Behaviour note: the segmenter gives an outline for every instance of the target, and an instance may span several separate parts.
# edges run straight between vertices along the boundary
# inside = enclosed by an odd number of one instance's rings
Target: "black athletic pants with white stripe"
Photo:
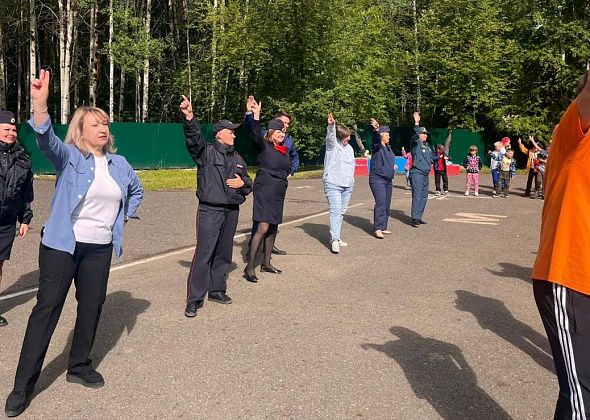
[[[552,352],[559,384],[559,394],[554,419],[568,419],[581,420],[590,419],[590,296],[575,291],[566,287],[546,281],[534,280],[533,285],[535,300],[547,334]]]

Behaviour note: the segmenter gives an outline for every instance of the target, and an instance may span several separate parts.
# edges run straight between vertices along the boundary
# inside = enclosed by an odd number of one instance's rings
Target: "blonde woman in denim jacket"
[[[125,158],[114,154],[113,138],[110,134],[108,116],[101,108],[79,107],[72,117],[64,145],[54,133],[48,113],[47,104],[50,75],[48,71],[41,70],[39,78],[32,81],[30,90],[35,113],[29,123],[36,133],[38,147],[55,167],[57,178],[50,216],[43,229],[39,253],[39,286],[36,304],[29,319],[19,361],[13,390],[6,401],[5,412],[8,417],[17,416],[26,409],[39,376],[50,340],[59,319],[72,279],[76,285],[77,315],[69,358],[66,380],[91,388],[104,386],[104,379],[93,367],[89,358],[105,298],[113,250],[118,258],[122,253],[121,246],[124,222],[134,217],[143,196],[143,189],[138,178]]]
[[[337,255],[340,251],[340,247],[348,245],[341,238],[341,227],[344,215],[348,206],[354,184],[354,173],[355,165],[354,152],[349,142],[351,135],[351,131],[346,127],[341,125],[337,125],[332,114],[328,114],[326,138],[326,149],[323,178],[324,189],[330,208],[330,219],[331,251]]]

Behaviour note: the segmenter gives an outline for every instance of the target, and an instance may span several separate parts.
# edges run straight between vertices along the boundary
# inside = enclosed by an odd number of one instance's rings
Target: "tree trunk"
[[[143,99],[142,114],[141,121],[146,122],[148,117],[149,99],[149,79],[150,59],[148,55],[144,60],[143,88]],[[147,39],[151,38],[150,37],[151,14],[152,0],[146,0],[146,6],[145,29]]]
[[[0,109],[6,109],[6,72],[5,65],[4,44],[4,34],[2,24],[0,21]]]
[[[419,113],[421,105],[421,86],[419,65],[418,36],[418,26],[417,9],[417,5],[416,0],[413,0],[412,4],[413,8],[414,37],[414,51],[415,65],[416,87],[416,109]]]
[[[29,0],[29,42],[30,40],[29,49],[29,78],[27,86],[30,86],[31,81],[36,78],[37,68],[37,63],[36,59],[37,53],[37,43],[36,39],[37,29],[37,25],[35,7],[35,0]],[[33,112],[33,106],[32,101],[30,101],[29,110],[31,115]]]
[[[219,12],[219,0],[213,0],[213,12],[214,14],[212,30],[212,39],[211,52],[212,56],[211,67],[211,79],[210,102],[210,120],[213,121],[214,119],[214,113],[216,105],[217,87],[217,23]]]
[[[183,0],[183,14],[185,19],[186,33],[187,62],[188,72],[188,89],[189,101],[192,102],[192,72],[191,57],[190,38],[189,23],[188,8],[188,4],[187,0]]]
[[[110,122],[114,122],[114,116],[115,112],[114,107],[114,59],[112,49],[112,45],[114,34],[114,16],[113,18],[114,11],[113,4],[113,0],[109,0],[109,38],[108,42],[109,48],[109,116]]]
[[[124,108],[124,98],[125,90],[126,74],[124,70],[121,70],[120,81],[119,99],[118,116],[119,121],[122,121],[123,116],[122,116]]]
[[[58,0],[59,18],[60,16],[59,33],[60,63],[60,101],[61,105],[60,114],[60,124],[67,124],[70,112],[70,93],[73,45],[74,29],[76,25],[76,11],[74,3],[77,0]]]
[[[22,44],[18,43],[17,50],[17,112],[16,110],[19,121],[21,117],[22,97],[22,81],[23,76],[22,72],[23,66],[23,55],[21,49],[21,45]],[[20,19],[18,31],[20,37],[25,37],[24,22],[25,22],[24,11],[22,7],[20,9]],[[28,105],[29,101],[27,98],[27,103]],[[27,105],[27,110],[30,107]]]
[[[140,122],[141,114],[141,99],[140,95],[141,87],[141,83],[139,71],[136,70],[135,73],[135,122]]]
[[[96,25],[97,25],[98,1],[94,0],[91,4],[90,9],[90,24],[89,47],[89,66],[88,70],[89,80],[89,105],[93,107],[96,106],[97,84],[97,49],[98,47]]]
[[[246,84],[247,79],[246,78],[246,67],[245,54],[241,60],[240,64],[238,80],[239,86],[239,92],[244,94],[244,97],[246,97],[248,93],[248,88]],[[248,17],[249,9],[249,0],[245,0],[245,10],[244,17],[245,21]]]

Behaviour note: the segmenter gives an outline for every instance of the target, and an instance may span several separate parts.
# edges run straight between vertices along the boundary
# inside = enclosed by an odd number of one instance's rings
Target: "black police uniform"
[[[252,189],[252,179],[248,176],[246,163],[233,147],[217,142],[207,144],[194,117],[191,121],[184,120],[184,132],[189,153],[197,165],[197,195],[199,202],[196,220],[197,243],[188,279],[187,290],[187,302],[202,302],[207,292],[225,292],[227,288],[227,276],[232,259],[233,239],[238,222],[239,205],[243,203]],[[235,178],[236,173],[244,182],[244,187],[237,189],[227,187],[226,180]]]
[[[373,141],[370,172],[369,177],[369,185],[375,200],[374,215],[374,231],[387,230],[389,214],[389,210],[391,205],[393,179],[395,170],[395,155],[389,144],[382,145],[380,137],[380,131],[374,131],[373,136]]]
[[[277,225],[282,223],[284,202],[288,183],[287,177],[290,173],[291,167],[291,163],[288,154],[283,154],[279,151],[270,143],[265,141],[261,133],[260,121],[254,120],[251,134],[258,151],[257,157],[259,166],[254,183],[254,191],[253,220],[256,222],[264,222]]]

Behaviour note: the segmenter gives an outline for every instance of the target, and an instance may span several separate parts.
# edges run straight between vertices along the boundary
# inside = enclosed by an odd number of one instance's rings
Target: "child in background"
[[[477,155],[478,149],[476,145],[472,145],[469,150],[469,152],[462,165],[466,168],[466,187],[465,196],[469,196],[472,183],[474,187],[474,196],[478,196],[479,186],[479,173],[483,165],[481,158]]]
[[[436,153],[433,158],[434,166],[435,183],[436,191],[436,195],[440,196],[442,191],[446,196],[448,193],[448,185],[447,164],[448,156],[443,145],[439,143],[436,147]],[[441,180],[442,179],[443,189],[441,192]]]
[[[540,188],[537,193],[536,198],[544,199],[544,182],[545,166],[547,162],[548,154],[544,143],[540,141],[536,142],[532,137],[531,141],[534,147],[538,151],[533,162],[533,166],[536,171],[540,174],[541,178]],[[531,194],[531,198],[535,198],[535,196]]]
[[[502,186],[502,192],[504,197],[508,197],[509,193],[511,179],[515,173],[516,167],[516,162],[513,157],[514,155],[514,149],[508,149],[500,164],[500,178],[496,192],[495,198],[500,195],[500,186]]]
[[[410,152],[406,152],[404,147],[402,145],[401,151],[402,157],[406,159],[407,160],[404,169],[406,181],[406,185],[405,189],[408,190],[411,188],[411,183],[409,173],[410,169],[412,166],[412,155]]]
[[[506,151],[506,149],[502,141],[498,141],[494,143],[495,150],[487,152],[491,159],[490,166],[493,183],[493,197],[498,197],[497,193],[499,180],[499,167],[502,160]]]

